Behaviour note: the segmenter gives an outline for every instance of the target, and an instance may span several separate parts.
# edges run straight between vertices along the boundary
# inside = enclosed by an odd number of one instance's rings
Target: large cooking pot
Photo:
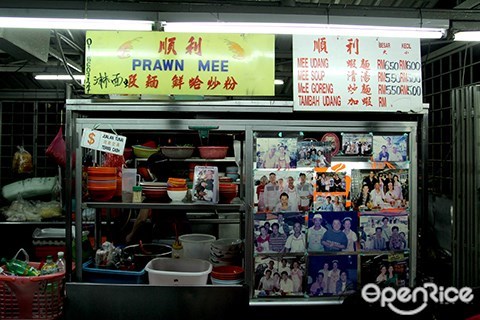
[[[148,262],[154,258],[163,257],[171,257],[172,251],[172,247],[168,245],[162,244],[149,243],[140,245],[138,244],[128,246],[123,249],[123,253],[124,257],[130,257],[135,264],[135,269],[139,270],[143,270]]]

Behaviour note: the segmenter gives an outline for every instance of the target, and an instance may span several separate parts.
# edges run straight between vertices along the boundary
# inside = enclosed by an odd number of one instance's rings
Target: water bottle
[[[40,271],[33,267],[29,265],[28,264],[27,262],[19,260],[15,258],[12,259],[7,261],[4,257],[3,259],[2,257],[1,264],[6,266],[9,272],[17,276],[36,276],[40,275]]]
[[[53,260],[53,256],[52,255],[48,255],[46,258],[46,262],[45,263],[42,267],[40,273],[41,271],[41,275],[53,274],[54,273],[58,272],[58,269],[56,264]]]
[[[59,251],[57,254],[58,257],[56,263],[58,271],[59,272],[65,272],[66,270],[65,264],[64,253],[63,251]]]

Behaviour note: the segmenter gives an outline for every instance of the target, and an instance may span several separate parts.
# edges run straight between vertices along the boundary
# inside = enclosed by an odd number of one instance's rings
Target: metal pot
[[[144,268],[149,261],[155,258],[162,257],[171,257],[172,251],[172,247],[164,244],[159,244],[152,243],[148,244],[142,244],[141,246],[138,244],[128,246],[123,249],[123,253],[124,257],[131,257],[135,265],[135,269],[140,270],[144,269]]]

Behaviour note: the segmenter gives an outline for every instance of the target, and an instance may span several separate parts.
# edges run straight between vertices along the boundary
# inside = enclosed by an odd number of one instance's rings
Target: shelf
[[[244,207],[244,204],[229,204],[187,203],[144,203],[133,203],[111,202],[85,202],[84,204],[88,207],[95,208],[114,209],[112,208],[127,209],[163,209],[197,211],[211,210],[214,211],[242,211]]]
[[[65,226],[65,221],[52,221],[54,222],[41,221],[37,222],[33,221],[3,221],[5,222],[0,222],[0,225],[58,225]]]
[[[197,158],[177,159],[169,159],[170,161],[179,162],[235,162],[235,158],[233,157],[225,157],[227,158],[219,159],[209,159]],[[146,161],[149,159],[147,158],[135,158],[136,161]]]

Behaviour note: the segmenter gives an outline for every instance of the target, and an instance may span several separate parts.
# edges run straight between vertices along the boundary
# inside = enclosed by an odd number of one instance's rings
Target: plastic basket
[[[141,271],[130,271],[109,269],[97,268],[93,260],[89,260],[83,264],[83,282],[102,283],[125,284],[144,284],[148,283],[148,277],[146,272],[143,268]]]
[[[30,277],[24,276],[12,276],[0,275],[0,319],[58,319],[62,316],[63,311],[65,272],[47,275],[43,275]],[[29,262],[29,265],[39,269],[41,263]]]

